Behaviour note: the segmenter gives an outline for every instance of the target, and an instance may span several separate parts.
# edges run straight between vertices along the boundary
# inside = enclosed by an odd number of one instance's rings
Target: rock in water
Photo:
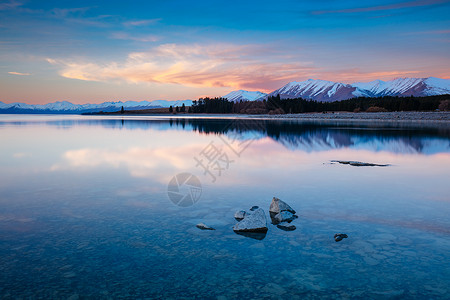
[[[204,224],[204,223],[200,223],[196,225],[196,227],[202,230],[215,230],[215,229],[211,227]]]
[[[240,221],[245,218],[245,217],[247,214],[245,211],[241,210],[242,211],[237,211],[234,216],[235,219],[239,221]]]
[[[267,226],[266,218],[264,210],[260,208],[258,208],[251,214],[247,214],[244,219],[237,223],[233,228],[234,231],[239,232],[267,232],[268,229]]]
[[[338,242],[345,238],[348,238],[348,235],[347,234],[343,234],[339,233],[340,234],[335,234],[334,237],[335,241]]]
[[[296,226],[294,225],[289,224],[285,223],[284,223],[277,225],[278,228],[285,231],[292,231],[296,229]]]
[[[281,211],[281,212],[272,217],[271,215],[271,218],[273,223],[276,224],[283,222],[287,222],[289,223],[293,221],[293,220],[297,218],[297,216],[292,213],[288,211]]]
[[[343,161],[333,160],[330,162],[335,163],[336,163],[348,165],[360,167],[363,166],[375,166],[382,167],[391,166],[388,164],[378,164],[370,163],[355,161]]]
[[[250,211],[254,211],[260,207],[256,206],[252,206],[250,209]]]
[[[275,197],[273,197],[272,203],[271,203],[269,211],[271,213],[277,214],[283,211],[287,211],[292,213],[293,214],[297,213],[296,212],[295,210],[291,208],[288,204],[281,200]]]

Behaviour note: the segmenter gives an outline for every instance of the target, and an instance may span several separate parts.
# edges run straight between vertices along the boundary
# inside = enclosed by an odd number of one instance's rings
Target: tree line
[[[261,101],[242,101],[236,102],[230,101],[225,98],[201,98],[197,101],[194,100],[192,106],[188,108],[188,113],[220,113],[267,114],[301,113],[314,112],[341,111],[349,111],[353,112],[366,111],[419,111],[450,110],[450,95],[443,95],[420,97],[408,97],[388,96],[377,98],[373,98],[359,97],[346,100],[330,102],[323,102],[301,98],[287,99],[281,99],[279,95],[268,97],[268,99]],[[185,112],[184,104],[180,110],[177,106],[175,111]]]

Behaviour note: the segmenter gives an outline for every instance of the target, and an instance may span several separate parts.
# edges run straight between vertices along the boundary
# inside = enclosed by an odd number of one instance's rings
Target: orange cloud
[[[23,76],[27,76],[31,75],[30,73],[26,73],[14,72],[8,72],[8,74],[15,75]]]
[[[306,77],[314,70],[310,62],[299,62],[289,63],[285,62],[286,58],[267,48],[261,46],[251,45],[220,44],[214,45],[190,45],[164,44],[145,52],[130,53],[124,62],[111,62],[103,64],[88,62],[76,62],[64,60],[46,59],[52,64],[61,66],[60,75],[67,78],[94,81],[124,81],[136,83],[147,82],[180,84],[187,86],[220,87],[245,88],[252,87],[263,89],[272,88],[267,86],[267,82],[285,82]]]

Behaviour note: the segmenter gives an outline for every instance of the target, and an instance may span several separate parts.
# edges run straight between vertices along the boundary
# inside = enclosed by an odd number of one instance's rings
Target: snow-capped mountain
[[[280,95],[281,99],[292,98],[298,98],[311,99],[319,101],[331,101],[338,100],[347,99],[355,97],[353,93],[356,89],[350,85],[342,83],[338,83],[329,81],[308,79],[308,80],[301,82],[291,82],[280,88],[270,93],[269,96],[275,96]]]
[[[228,99],[229,101],[238,102],[241,100],[246,101],[253,101],[262,98],[264,98],[268,94],[257,91],[253,91],[237,90],[238,91],[233,91],[222,97]]]
[[[361,92],[361,96],[373,97],[390,96],[427,96],[445,94],[450,93],[450,80],[431,77],[427,78],[399,78],[389,81],[383,82],[385,81],[378,80],[366,83],[355,83],[351,85],[357,88],[357,92]]]
[[[291,82],[267,95],[272,96],[280,95],[282,99],[300,97],[306,99],[310,99],[318,101],[338,101],[358,97],[406,96],[426,96],[446,94],[450,94],[450,80],[431,77],[427,78],[398,78],[393,80],[387,81],[376,80],[371,82],[358,82],[353,84],[349,84],[320,80],[315,80],[311,79],[301,82]]]
[[[102,111],[107,112],[118,111],[123,106],[125,110],[134,110],[156,108],[173,106],[173,107],[185,105],[188,106],[192,105],[192,100],[180,100],[176,101],[158,100],[152,101],[129,101],[105,102],[98,104],[76,104],[66,101],[59,101],[42,105],[34,105],[23,103],[13,103],[7,104],[0,101],[0,113],[78,113],[97,112]]]

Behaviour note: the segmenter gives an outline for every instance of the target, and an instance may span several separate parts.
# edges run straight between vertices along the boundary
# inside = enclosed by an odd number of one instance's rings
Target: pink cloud
[[[67,78],[92,81],[123,81],[137,83],[147,82],[179,84],[187,86],[202,87],[258,88],[263,90],[272,89],[271,82],[284,82],[307,76],[315,70],[310,62],[301,62],[297,59],[292,63],[286,62],[286,58],[275,53],[271,49],[256,45],[217,44],[213,45],[190,45],[164,44],[145,52],[130,53],[124,62],[110,62],[103,64],[88,62],[78,62],[48,59],[47,61],[61,67],[60,75]]]
[[[152,35],[143,35],[137,36],[131,35],[127,33],[123,32],[116,32],[111,35],[111,37],[114,39],[125,40],[129,40],[141,42],[155,42],[159,40],[160,39],[158,36]]]
[[[358,13],[363,12],[382,11],[399,9],[413,7],[427,6],[450,2],[447,0],[419,0],[417,1],[411,1],[386,5],[375,6],[369,7],[354,8],[337,10],[328,10],[314,11],[313,14],[325,14],[346,13]]]
[[[31,75],[30,73],[26,73],[14,72],[8,72],[8,74],[15,75],[23,76],[27,76]]]
[[[5,10],[14,9],[23,5],[23,3],[13,0],[11,0],[4,3],[0,3],[0,10]]]
[[[351,83],[359,81],[369,81],[377,79],[388,80],[398,77],[427,77],[431,76],[447,78],[449,73],[418,67],[409,69],[392,66],[391,68],[381,69],[377,65],[363,69],[356,68],[340,69],[327,65],[321,67],[313,62],[301,60],[301,49],[296,55],[286,56],[285,53],[268,46],[259,45],[213,44],[206,45],[192,44],[188,45],[170,44],[162,44],[144,52],[132,52],[122,61],[97,62],[62,59],[46,59],[52,64],[60,68],[59,74],[66,78],[82,80],[115,83],[125,82],[137,84],[147,83],[166,84],[174,84],[180,87],[202,88],[204,93],[205,89],[211,88],[218,89],[223,88],[234,89],[258,90],[269,93],[291,81],[300,81],[312,78],[322,79],[339,82]]]
[[[151,25],[157,23],[162,20],[161,18],[158,18],[154,19],[138,20],[132,21],[128,21],[123,23],[124,26],[131,27],[140,26]]]
[[[385,80],[392,80],[393,78],[406,77],[428,77],[426,76],[421,76],[422,72],[415,70],[400,70],[380,71],[364,72],[356,68],[353,69],[339,70],[333,72],[329,72],[329,71],[321,73],[321,79],[349,83],[353,83],[357,81],[370,81],[378,79]]]

